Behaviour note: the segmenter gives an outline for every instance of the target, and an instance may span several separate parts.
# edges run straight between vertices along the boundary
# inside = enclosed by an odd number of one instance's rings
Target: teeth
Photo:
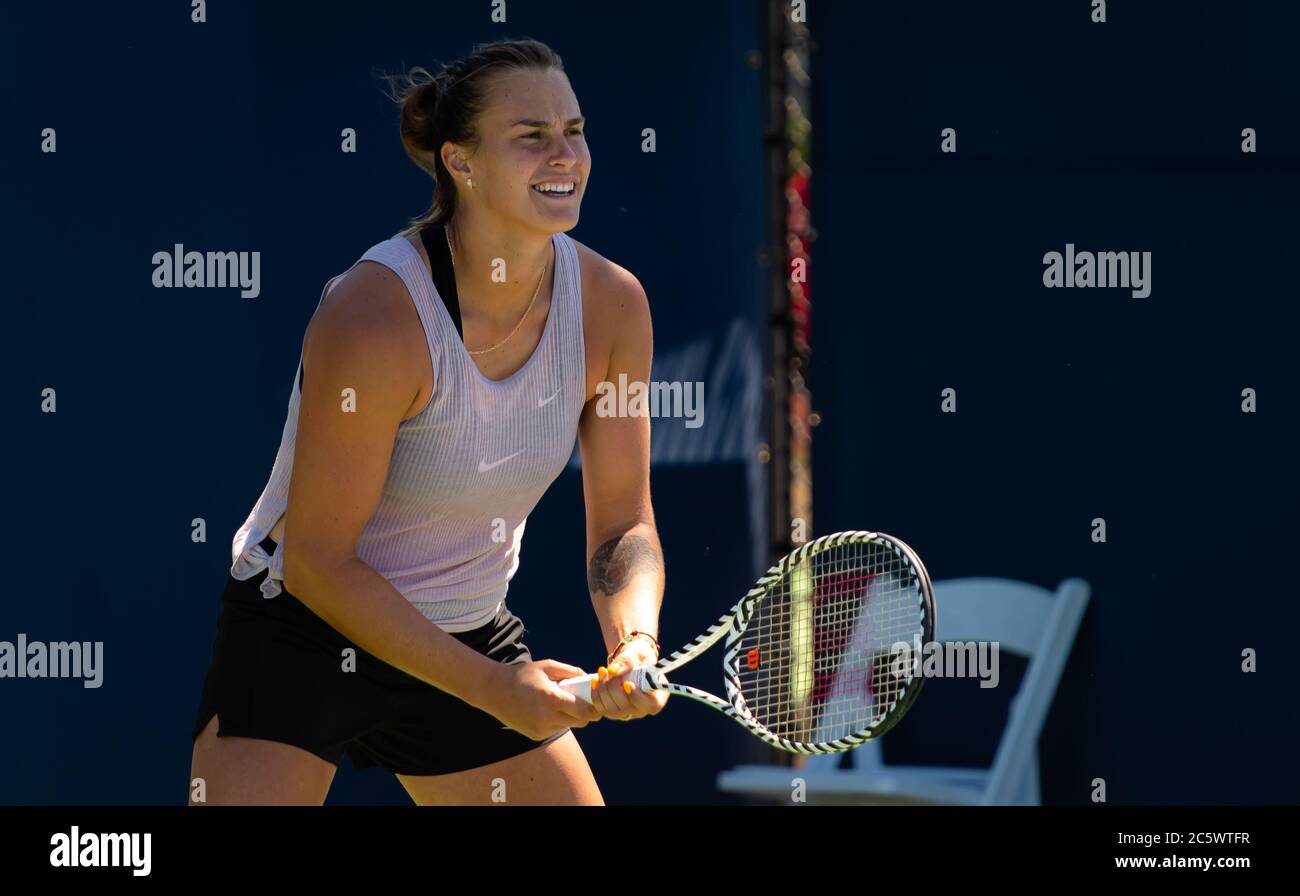
[[[532,187],[536,190],[540,192],[572,193],[574,186],[573,184],[543,184]]]

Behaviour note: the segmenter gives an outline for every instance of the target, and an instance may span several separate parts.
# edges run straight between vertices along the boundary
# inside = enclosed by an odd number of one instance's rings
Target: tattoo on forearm
[[[615,594],[627,585],[633,575],[642,570],[654,570],[661,567],[658,552],[645,537],[634,535],[622,535],[609,540],[600,546],[593,554],[588,571],[588,586],[592,593]]]

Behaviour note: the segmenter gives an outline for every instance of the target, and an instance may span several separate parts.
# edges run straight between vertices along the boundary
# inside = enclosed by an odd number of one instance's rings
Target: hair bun
[[[430,99],[431,107],[436,107],[437,103],[445,97],[455,82],[461,79],[457,70],[458,66],[454,63],[445,67],[436,74],[429,83],[432,95]]]

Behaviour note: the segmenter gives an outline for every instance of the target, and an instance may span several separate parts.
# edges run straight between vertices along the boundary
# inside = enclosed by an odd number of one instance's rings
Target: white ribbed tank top
[[[403,237],[395,236],[370,248],[360,259],[381,263],[399,275],[413,300],[426,335],[433,367],[433,389],[421,413],[399,424],[382,496],[356,543],[357,556],[389,580],[424,616],[448,631],[466,631],[487,623],[496,615],[517,566],[527,516],[572,455],[585,396],[585,363],[579,260],[572,240],[565,233],[553,236],[555,263],[553,296],[541,339],[533,354],[513,375],[495,382],[483,376],[468,353],[418,251]],[[260,588],[266,598],[280,594],[283,581],[283,544],[270,556],[260,544],[286,510],[300,401],[299,358],[280,444],[267,485],[232,541],[232,577],[244,581],[270,568]],[[332,279],[323,292],[318,307],[338,278]]]

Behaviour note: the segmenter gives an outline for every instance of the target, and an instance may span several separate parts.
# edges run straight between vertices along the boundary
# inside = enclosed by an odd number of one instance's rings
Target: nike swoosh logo
[[[538,407],[542,407],[550,402],[560,394],[561,389],[557,389],[552,395],[547,398],[538,401]]]
[[[479,463],[478,467],[479,473],[485,473],[523,453],[523,448],[513,454],[492,463],[487,463],[485,459]]]

